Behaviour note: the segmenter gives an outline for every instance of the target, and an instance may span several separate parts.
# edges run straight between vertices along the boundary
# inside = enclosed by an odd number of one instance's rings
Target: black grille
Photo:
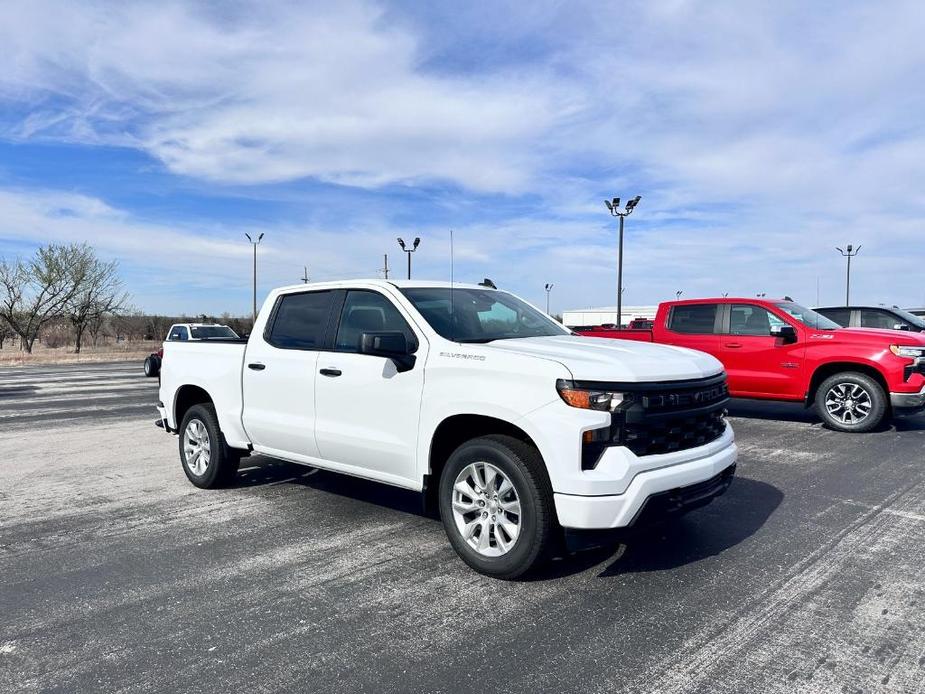
[[[723,409],[687,416],[682,414],[665,419],[626,425],[623,436],[625,445],[637,455],[641,456],[674,452],[704,445],[719,438],[725,430],[725,423],[723,417]]]
[[[662,454],[698,447],[720,438],[725,430],[724,416],[729,397],[725,373],[708,378],[674,382],[634,384],[618,383],[575,383],[579,386],[624,393],[624,401],[612,418],[610,431],[600,438],[584,446],[582,465],[586,469],[594,468],[606,446],[623,445],[639,456]]]

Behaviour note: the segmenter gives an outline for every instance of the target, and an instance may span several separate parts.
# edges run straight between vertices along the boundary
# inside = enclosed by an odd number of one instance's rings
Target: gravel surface
[[[187,482],[178,464],[177,440],[153,426],[156,379],[144,379],[137,365],[92,366],[0,374],[0,691],[123,692],[698,692],[925,692],[925,417],[900,420],[895,428],[860,437],[828,432],[798,407],[737,403],[732,420],[741,448],[738,478],[724,497],[664,528],[634,535],[615,549],[593,551],[555,562],[531,581],[506,583],[477,576],[453,555],[438,522],[421,515],[416,494],[260,457],[244,459],[237,487],[219,491],[200,491]]]

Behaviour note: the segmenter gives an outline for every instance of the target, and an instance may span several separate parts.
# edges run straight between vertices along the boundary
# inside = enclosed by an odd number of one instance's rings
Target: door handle
[[[264,364],[260,363],[249,363],[248,368],[252,370],[259,371],[263,370],[267,367]]]
[[[729,348],[739,348],[743,347],[741,343],[734,342],[732,343],[726,343],[725,346]]]
[[[332,368],[321,368],[319,373],[325,376],[332,377],[337,377],[342,375],[342,371],[340,369]]]

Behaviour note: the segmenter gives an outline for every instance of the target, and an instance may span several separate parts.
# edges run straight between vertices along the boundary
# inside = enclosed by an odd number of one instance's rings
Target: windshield
[[[905,321],[917,328],[925,330],[925,320],[922,318],[903,309],[893,308],[892,311],[898,315]]]
[[[202,326],[200,327],[191,327],[191,334],[193,339],[226,339],[230,338],[235,339],[239,336],[230,328],[226,326]]]
[[[842,327],[828,318],[812,310],[792,302],[784,302],[782,303],[777,303],[776,306],[795,319],[812,329],[829,330],[838,329]]]
[[[568,330],[542,313],[510,294],[496,290],[463,288],[454,289],[438,287],[434,288],[407,288],[402,291],[433,329],[444,338],[458,342],[487,342],[495,340],[570,334]]]

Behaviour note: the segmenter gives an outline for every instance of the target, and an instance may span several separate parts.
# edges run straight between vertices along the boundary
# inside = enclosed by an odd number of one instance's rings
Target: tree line
[[[219,317],[201,314],[197,317],[149,315],[131,307],[129,297],[118,274],[118,262],[101,260],[89,244],[51,244],[40,247],[31,258],[10,260],[0,257],[0,349],[9,341],[18,338],[20,350],[31,354],[38,339],[51,348],[72,344],[77,354],[88,339],[95,345],[103,339],[113,339],[117,342],[141,340],[163,340],[171,324],[175,322],[220,322],[228,325],[241,335],[250,331],[250,319],[236,318],[226,313]]]

